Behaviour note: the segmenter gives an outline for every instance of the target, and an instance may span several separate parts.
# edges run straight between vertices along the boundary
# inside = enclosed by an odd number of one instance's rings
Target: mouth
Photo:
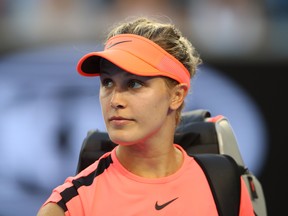
[[[133,121],[134,120],[126,118],[119,116],[114,116],[108,119],[110,123],[116,126],[122,126],[127,124]]]
[[[108,119],[110,121],[126,120],[130,120],[129,119],[119,116],[114,116]]]

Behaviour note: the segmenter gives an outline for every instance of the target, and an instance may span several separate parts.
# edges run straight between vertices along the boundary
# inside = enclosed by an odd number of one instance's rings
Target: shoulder
[[[93,162],[93,161],[91,162],[89,157],[85,158],[87,159],[81,162],[88,165],[84,169],[79,171],[76,176],[73,177],[73,179],[81,178],[83,176],[87,176],[92,173],[94,172],[101,173],[110,166],[111,163],[113,163],[111,154],[113,153],[111,152],[105,152],[107,153],[103,154],[100,158]]]
[[[255,215],[254,210],[253,204],[251,200],[247,186],[244,181],[242,177],[241,179],[241,193],[240,210],[240,216],[253,216]]]
[[[49,203],[41,207],[37,214],[37,216],[63,216],[65,215],[63,209],[55,203]]]

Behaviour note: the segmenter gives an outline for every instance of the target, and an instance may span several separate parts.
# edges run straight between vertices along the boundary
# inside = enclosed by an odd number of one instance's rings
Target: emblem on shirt
[[[155,204],[155,208],[156,210],[160,210],[164,208],[168,205],[170,204],[177,199],[179,198],[177,197],[169,201],[162,204],[158,204],[158,200]]]

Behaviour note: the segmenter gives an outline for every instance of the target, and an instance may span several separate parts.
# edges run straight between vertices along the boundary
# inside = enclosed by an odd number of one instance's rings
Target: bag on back
[[[221,115],[212,117],[209,111],[201,109],[182,113],[181,121],[176,130],[174,138],[175,143],[181,145],[190,155],[194,156],[196,160],[201,166],[211,180],[211,182],[216,182],[216,185],[210,184],[211,189],[215,191],[214,198],[219,211],[228,212],[220,215],[229,215],[229,210],[233,209],[229,203],[232,203],[228,195],[227,199],[222,195],[226,193],[235,195],[235,202],[240,202],[240,198],[236,196],[237,194],[240,195],[238,190],[240,186],[235,185],[230,190],[226,187],[228,191],[217,191],[217,184],[229,184],[223,179],[217,182],[217,175],[213,174],[213,167],[215,166],[226,167],[229,175],[235,175],[236,183],[240,174],[244,180],[249,191],[250,196],[256,216],[266,216],[267,214],[265,198],[261,184],[257,178],[246,166],[242,158],[234,132],[227,118]],[[106,152],[111,151],[116,145],[109,138],[107,133],[94,130],[88,131],[88,133],[82,144],[76,174],[91,164]],[[240,203],[235,203],[235,210]]]

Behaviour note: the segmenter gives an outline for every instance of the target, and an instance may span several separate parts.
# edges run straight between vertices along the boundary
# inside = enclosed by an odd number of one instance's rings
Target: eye
[[[107,79],[103,79],[101,82],[103,87],[109,88],[113,86],[113,81],[111,79],[105,78]]]
[[[132,79],[134,80],[129,80],[128,85],[129,88],[134,88],[135,89],[140,88],[144,85],[143,84],[141,81],[137,80],[136,80]]]

